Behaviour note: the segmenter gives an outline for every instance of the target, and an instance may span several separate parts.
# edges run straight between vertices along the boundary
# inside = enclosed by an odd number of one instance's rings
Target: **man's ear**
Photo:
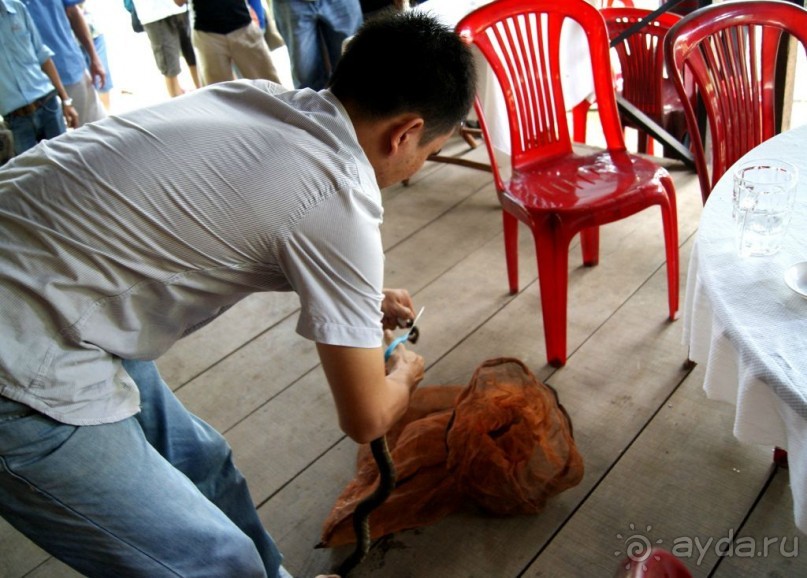
[[[402,118],[391,127],[390,136],[390,154],[393,155],[399,151],[403,147],[414,144],[416,146],[420,141],[424,126],[424,121],[422,117],[416,116],[409,116]]]

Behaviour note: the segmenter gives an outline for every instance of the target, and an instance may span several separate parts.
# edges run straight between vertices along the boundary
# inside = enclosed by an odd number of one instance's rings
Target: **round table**
[[[684,314],[684,339],[690,349],[690,359],[706,366],[704,388],[709,398],[736,404],[734,435],[741,441],[787,449],[796,525],[807,533],[807,300],[794,292],[785,284],[784,273],[793,264],[807,259],[807,125],[780,134],[747,153],[740,162],[752,159],[780,159],[798,166],[800,176],[794,213],[781,252],[769,257],[740,257],[737,252],[731,202],[733,169],[728,170],[714,188],[703,210],[689,268]]]

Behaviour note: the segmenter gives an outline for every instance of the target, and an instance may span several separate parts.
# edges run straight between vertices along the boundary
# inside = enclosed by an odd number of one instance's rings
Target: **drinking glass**
[[[734,174],[734,180],[732,212],[736,228],[737,248],[741,256],[760,256],[773,255],[781,249],[783,239],[790,221],[795,199],[798,171],[796,167],[784,161],[763,159],[745,162],[738,167]]]

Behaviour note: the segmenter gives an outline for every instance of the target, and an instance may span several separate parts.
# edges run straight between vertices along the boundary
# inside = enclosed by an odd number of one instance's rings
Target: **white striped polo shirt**
[[[286,91],[266,80],[225,82],[152,107],[96,122],[41,144],[0,168],[0,394],[63,422],[78,425],[113,422],[138,412],[139,392],[120,366],[119,358],[156,359],[177,340],[250,293],[261,291],[296,291],[302,303],[297,332],[316,342],[355,347],[378,347],[382,341],[381,318],[383,255],[380,232],[383,211],[375,174],[360,146],[346,111],[329,91]]]

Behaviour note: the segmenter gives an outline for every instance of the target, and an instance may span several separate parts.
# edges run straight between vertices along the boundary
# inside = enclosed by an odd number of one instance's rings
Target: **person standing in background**
[[[271,5],[271,0],[247,0],[247,1],[253,21],[258,25],[264,34],[264,38],[269,48],[270,52],[285,45],[285,44],[277,29]]]
[[[286,45],[277,28],[273,9],[272,0],[262,0],[266,17],[266,26],[264,30],[264,37],[271,52],[272,51]]]
[[[107,55],[107,51],[105,39],[103,31],[98,24],[93,15],[87,8],[87,3],[85,0],[80,6],[84,19],[87,24],[94,46],[105,72],[105,78],[103,86],[99,85],[98,79],[95,80],[94,86],[107,113],[111,108],[110,95],[113,84]],[[82,50],[84,54],[86,66],[89,69],[92,65],[90,56],[82,46]]]
[[[54,52],[53,61],[66,91],[79,115],[79,126],[101,119],[107,116],[93,83],[93,78],[97,79],[99,86],[103,87],[105,83],[106,73],[95,49],[89,29],[84,19],[79,6],[82,0],[22,0],[38,30],[44,43]],[[87,71],[84,57],[76,39],[90,56],[90,72]]]
[[[70,127],[78,126],[79,117],[60,79],[52,59],[53,51],[43,44],[39,33],[24,5],[18,0],[0,0],[0,95],[0,113],[14,136],[14,152],[18,155],[34,146],[41,140],[58,136],[66,131],[65,120]]]
[[[171,0],[133,0],[133,8],[149,39],[157,68],[164,77],[167,91],[172,98],[185,93],[179,82],[179,75],[181,71],[180,58],[181,53],[187,65],[196,89],[202,85],[197,68],[196,56],[192,42],[190,24],[187,6],[179,6]]]
[[[266,15],[264,7],[261,0],[247,0],[248,9],[253,22],[255,24],[264,32],[266,25]]]
[[[341,55],[344,41],[355,33],[363,21],[362,10],[359,0],[273,0],[273,8],[277,27],[288,48],[295,88],[309,88],[320,90],[325,87],[337,62]]]
[[[280,80],[260,28],[253,23],[246,0],[192,0],[193,18],[193,44],[198,54],[201,66],[201,81],[207,85],[234,79],[233,66],[237,68],[242,77],[248,79],[266,79],[280,84]],[[173,0],[179,6],[184,6],[188,0]]]

